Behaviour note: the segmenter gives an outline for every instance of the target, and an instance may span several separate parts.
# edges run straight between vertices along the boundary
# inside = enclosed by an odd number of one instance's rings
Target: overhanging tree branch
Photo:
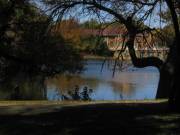
[[[140,58],[137,57],[136,54],[134,47],[135,33],[134,35],[130,35],[129,39],[126,44],[129,50],[129,52],[132,62],[135,67],[142,68],[149,66],[153,66],[158,68],[159,69],[162,67],[163,63],[164,62],[160,59],[156,57],[152,57]]]
[[[120,23],[124,24],[127,29],[130,38],[126,44],[129,50],[130,55],[132,60],[132,62],[134,65],[134,66],[142,68],[143,67],[150,66],[154,66],[160,69],[163,63],[163,61],[156,57],[138,58],[137,58],[134,47],[134,43],[135,35],[142,32],[149,30],[151,28],[145,28],[143,29],[136,25],[135,21],[132,16],[127,17],[111,8],[111,5],[107,6],[107,5],[112,3],[109,3],[114,1],[106,1],[86,0],[72,1],[74,0],[70,1],[68,1],[60,2],[59,9],[61,9],[59,10],[72,8],[77,5],[87,6],[91,6],[92,8],[96,8],[99,10],[104,11],[118,19]],[[152,7],[150,11],[151,12],[154,7],[158,1],[159,0],[156,0],[151,3],[145,2],[140,0],[138,1],[133,0],[129,0],[126,2],[138,3],[147,6],[152,6]],[[148,12],[147,12],[147,17],[150,13]],[[134,33],[134,36],[130,36],[133,35]],[[144,20],[145,19],[141,20],[144,21]],[[116,2],[118,2],[117,0]],[[107,4],[104,4],[105,3]]]

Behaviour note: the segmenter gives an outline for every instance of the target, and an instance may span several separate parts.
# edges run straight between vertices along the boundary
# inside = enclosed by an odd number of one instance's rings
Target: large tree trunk
[[[178,65],[175,70],[175,73],[173,81],[174,82],[173,85],[172,96],[173,97],[169,98],[169,104],[170,102],[172,106],[176,108],[174,109],[176,109],[180,110],[180,86],[179,81],[180,83],[179,79],[180,79],[179,77],[180,73],[179,68],[180,70],[180,66]]]
[[[160,70],[160,77],[158,89],[157,93],[156,98],[168,98],[169,100],[169,104],[173,109],[180,110],[180,83],[179,85],[180,65],[179,63],[180,59],[180,53],[179,55],[177,47],[179,44],[179,39],[176,39],[174,43],[170,49],[170,52],[167,60],[164,64],[162,68]]]
[[[127,42],[127,47],[128,47],[132,62],[135,67],[141,68],[149,66],[153,66],[155,67],[159,70],[160,74],[160,78],[157,93],[156,98],[168,98],[170,94],[170,90],[172,89],[173,77],[174,70],[174,66],[172,56],[174,55],[169,55],[167,60],[168,61],[164,63],[163,61],[156,57],[138,58],[137,59],[136,53],[134,47],[134,40],[136,35],[131,32],[130,33],[129,40]],[[171,54],[173,54],[172,52]]]
[[[172,52],[170,56],[171,60],[172,60],[172,64],[174,68],[171,80],[171,86],[169,90],[170,91],[169,96],[169,102],[171,106],[176,108],[176,109],[180,110],[180,86],[179,82],[180,70],[180,32],[178,20],[178,16],[176,11],[175,2],[177,2],[177,0],[176,1],[170,0],[166,0],[166,2],[170,10],[171,15],[174,28],[175,34],[175,41],[172,47]],[[179,2],[178,3],[179,5]]]
[[[158,99],[159,98],[169,98],[169,100],[172,96],[173,94],[172,90],[173,92],[173,82],[175,71],[175,62],[176,62],[175,60],[177,59],[176,50],[174,45],[171,45],[169,55],[168,53],[168,57],[162,67],[159,69],[160,75],[158,87],[156,98]]]
[[[156,97],[156,99],[162,98],[160,99],[165,98],[169,98],[170,94],[170,90],[172,89],[173,77],[171,72],[168,67],[168,64],[164,64],[163,66],[159,71],[160,75],[158,87]]]
[[[172,75],[172,80],[170,92],[169,97],[169,102],[171,106],[172,107],[176,109],[176,110],[180,110],[180,83],[179,85],[180,81],[179,82],[180,77],[179,79],[180,73],[180,55],[178,47],[179,49],[179,39],[176,39],[174,45],[173,44],[174,50],[172,58],[173,60],[174,71]]]

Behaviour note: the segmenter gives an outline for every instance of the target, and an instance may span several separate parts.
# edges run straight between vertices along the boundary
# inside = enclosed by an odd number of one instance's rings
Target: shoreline
[[[118,60],[121,61],[123,60],[112,57],[99,56],[95,55],[84,55],[83,58],[83,60],[86,60],[84,61],[89,60],[103,60],[101,61],[106,60],[111,60],[109,61],[113,60],[112,61]],[[124,59],[123,62],[130,63],[131,63],[131,60],[129,59]]]
[[[80,105],[97,104],[116,103],[120,104],[124,104],[124,103],[128,104],[128,103],[132,104],[151,103],[159,103],[166,102],[169,100],[167,99],[148,99],[144,100],[104,100],[100,101],[102,100],[96,101],[56,101],[40,100],[18,100],[20,101],[16,100],[6,100],[0,101],[0,107],[5,106],[9,106],[24,105],[24,106],[29,105]]]
[[[84,55],[83,58],[85,60],[91,59],[95,60],[93,59],[101,60],[108,59],[112,59],[112,60],[116,58],[103,56],[93,55]]]
[[[84,60],[88,59],[86,60],[90,59],[95,60],[105,60],[103,59],[112,60],[116,60],[118,59],[112,56],[110,57],[111,56],[106,56],[92,55],[84,55],[82,56]],[[124,58],[124,61],[131,61],[131,59],[128,59]]]

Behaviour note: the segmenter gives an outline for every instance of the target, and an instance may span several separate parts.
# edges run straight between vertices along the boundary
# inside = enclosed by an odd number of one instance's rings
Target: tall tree
[[[125,26],[127,30],[128,40],[125,46],[128,47],[132,62],[135,66],[140,68],[148,66],[153,66],[158,68],[160,72],[160,78],[158,90],[156,98],[162,98],[169,97],[170,103],[177,105],[180,99],[180,94],[178,82],[180,60],[179,57],[180,52],[179,45],[179,25],[177,19],[178,14],[177,13],[179,2],[178,0],[147,0],[108,0],[110,1],[102,0],[63,0],[65,1],[57,0],[43,0],[52,10],[52,14],[62,16],[68,13],[75,12],[88,13],[86,12],[92,13],[98,17],[103,19],[108,20],[103,18],[106,16],[119,22]],[[147,19],[152,17],[152,13],[157,11],[157,7],[159,7],[161,13],[163,3],[166,4],[171,13],[173,25],[174,25],[175,36],[173,45],[170,45],[170,51],[167,60],[164,62],[160,59],[158,57],[154,57],[138,58],[135,51],[134,46],[134,42],[138,34],[142,34],[151,33],[153,29],[144,25],[144,23]]]
[[[0,73],[5,75],[9,73],[10,74],[14,74],[20,71],[38,74],[53,75],[57,73],[69,71],[67,72],[75,72],[81,69],[82,67],[80,55],[77,52],[70,44],[63,39],[61,35],[54,35],[49,29],[51,25],[53,20],[50,18],[28,0],[1,0],[0,3],[0,47]]]
[[[179,43],[180,45],[180,38],[179,40],[180,34],[180,27],[178,21],[178,12],[180,9],[179,5],[180,3],[178,0],[165,0],[165,2],[166,2],[171,14],[173,26],[174,26],[174,34],[175,32],[174,42],[171,47],[169,58],[172,62],[173,71],[171,71],[172,77],[170,91],[169,99],[170,103],[178,107],[180,103],[180,89],[179,80],[180,70],[179,72],[180,66],[180,48]]]

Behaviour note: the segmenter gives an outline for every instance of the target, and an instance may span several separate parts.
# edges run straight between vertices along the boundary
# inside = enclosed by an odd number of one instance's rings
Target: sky
[[[109,22],[115,20],[113,16],[108,14],[105,12],[100,11],[99,13],[101,14],[101,18],[94,14],[90,13],[83,13],[82,15],[82,9],[81,7],[77,7],[76,9],[71,11],[68,15],[64,16],[63,19],[67,19],[71,17],[78,18],[78,19],[81,23],[92,19],[92,18],[102,22],[104,21],[105,22]],[[145,22],[144,20],[145,25],[150,26],[152,28],[162,28],[167,25],[165,24],[167,23],[163,23],[161,19],[158,14],[158,12],[163,11],[165,11],[167,8],[168,7],[164,4],[163,3],[161,7],[159,4],[158,4],[154,10],[152,15],[147,18]],[[45,10],[47,9],[44,5],[36,0],[31,0],[34,2],[42,9]],[[137,18],[138,17],[145,14],[141,13],[143,14],[138,14]],[[54,19],[56,21],[58,17],[59,16],[55,16]],[[144,10],[146,10],[149,8],[145,7]],[[45,13],[49,14],[51,13],[47,12]],[[130,10],[132,9],[130,8],[129,8]]]

